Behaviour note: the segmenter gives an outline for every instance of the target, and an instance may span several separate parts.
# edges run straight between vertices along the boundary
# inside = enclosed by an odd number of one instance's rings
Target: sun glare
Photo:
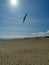
[[[16,0],[11,0],[11,5],[13,6],[17,6],[18,5],[18,1]]]

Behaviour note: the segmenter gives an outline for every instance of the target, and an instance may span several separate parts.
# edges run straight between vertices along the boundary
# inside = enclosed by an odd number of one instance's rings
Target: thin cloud
[[[46,32],[40,32],[32,33],[32,37],[40,37],[49,36],[49,30]]]

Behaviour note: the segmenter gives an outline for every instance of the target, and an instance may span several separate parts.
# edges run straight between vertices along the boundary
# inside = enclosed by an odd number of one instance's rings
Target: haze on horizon
[[[46,34],[44,35],[49,35],[49,0],[15,0],[13,4],[13,0],[12,1],[11,3],[11,0],[0,0],[0,38],[14,38],[18,37],[16,38],[20,37],[24,37],[28,36],[26,37],[33,36],[38,36],[43,35]],[[22,22],[23,17],[26,13],[27,11],[28,15],[25,21],[25,23]]]

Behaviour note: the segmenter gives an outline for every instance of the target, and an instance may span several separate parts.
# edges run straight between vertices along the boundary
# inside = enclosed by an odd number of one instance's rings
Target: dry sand
[[[39,39],[35,38],[37,39],[24,39],[10,40],[0,40],[0,65],[49,65],[49,39],[43,39],[45,38]]]

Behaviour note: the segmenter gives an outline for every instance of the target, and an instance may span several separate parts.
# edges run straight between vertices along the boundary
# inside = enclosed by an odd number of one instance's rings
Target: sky
[[[17,0],[18,4],[17,2],[17,5],[13,6],[10,1],[11,0],[0,0],[0,38],[16,38],[27,37],[31,36],[29,37],[33,36],[31,37],[44,35],[49,35],[49,0]],[[24,24],[23,21],[22,23],[23,18],[27,11],[28,14],[27,17]]]

